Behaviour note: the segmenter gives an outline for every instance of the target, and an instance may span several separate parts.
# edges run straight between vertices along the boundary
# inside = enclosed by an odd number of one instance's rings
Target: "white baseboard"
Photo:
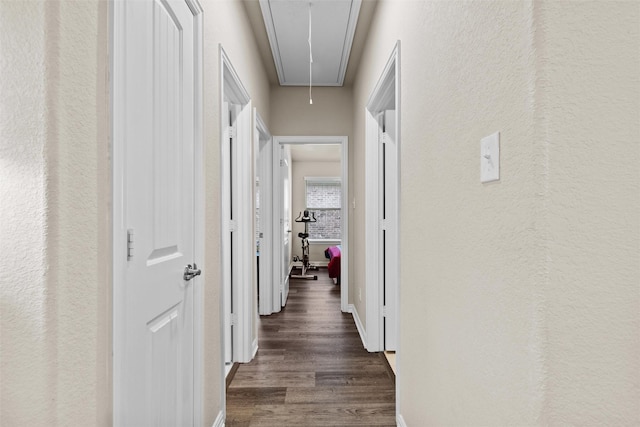
[[[224,415],[223,411],[220,411],[213,424],[212,427],[223,427],[225,426],[225,422]]]
[[[350,312],[351,313],[353,317],[358,331],[362,342],[365,349],[367,348],[366,332],[359,317],[358,313],[354,305],[353,304],[349,304],[348,308],[348,312]]]
[[[400,427],[407,427],[407,425],[402,416],[403,415],[398,414],[397,417],[397,426]]]
[[[328,261],[311,261],[311,265],[317,267],[326,268],[328,265]],[[300,269],[302,266],[302,262],[295,262],[291,264],[293,265],[292,266],[298,269]]]
[[[252,361],[255,357],[257,353],[258,349],[258,338],[257,338],[253,341],[252,346],[252,354],[251,359]]]
[[[231,371],[233,367],[233,363],[225,363],[225,379],[228,376]]]

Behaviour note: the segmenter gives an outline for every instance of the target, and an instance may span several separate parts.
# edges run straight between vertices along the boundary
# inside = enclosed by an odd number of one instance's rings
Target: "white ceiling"
[[[312,0],[311,2],[302,0],[260,0],[260,6],[274,61],[279,83],[285,86],[309,86],[309,4],[311,12],[311,45],[313,58],[311,82],[313,86],[342,86],[344,82],[361,5],[361,0]]]
[[[272,51],[270,46],[263,16],[259,1],[255,0],[242,0],[247,16],[249,22],[254,34],[255,39],[265,70],[265,72],[270,84],[275,85],[279,83],[273,56]],[[360,8],[358,20],[349,59],[344,85],[352,85],[358,68],[363,49],[367,39],[370,25],[376,10],[377,0],[363,0]]]

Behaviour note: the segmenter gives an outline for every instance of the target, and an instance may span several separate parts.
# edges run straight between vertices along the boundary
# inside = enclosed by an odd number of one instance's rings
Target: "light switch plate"
[[[481,139],[481,182],[484,183],[500,180],[500,133],[497,132],[493,134]]]

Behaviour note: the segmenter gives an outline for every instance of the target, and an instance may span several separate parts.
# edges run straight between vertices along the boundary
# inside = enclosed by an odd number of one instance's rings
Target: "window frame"
[[[340,201],[342,201],[343,192],[341,177],[330,176],[320,177],[314,177],[316,176],[309,177],[305,176],[304,179],[305,184],[304,188],[305,198],[305,209],[311,211],[321,210],[319,211],[338,210],[342,216],[342,202],[338,208],[309,207],[308,196],[308,183],[319,184],[338,184],[340,188]],[[341,244],[341,237],[337,238],[317,238],[309,237],[308,241],[312,244],[314,243],[335,244]],[[342,236],[342,224],[340,224],[340,236]]]

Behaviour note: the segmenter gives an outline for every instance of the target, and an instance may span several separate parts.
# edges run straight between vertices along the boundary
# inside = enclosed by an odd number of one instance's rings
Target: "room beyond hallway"
[[[382,353],[369,353],[364,349],[351,314],[340,312],[340,287],[333,284],[325,269],[319,269],[317,281],[292,279],[287,305],[281,312],[260,318],[258,354],[251,363],[240,365],[227,391],[226,426],[335,426],[339,425],[362,426],[395,426],[395,379]]]

